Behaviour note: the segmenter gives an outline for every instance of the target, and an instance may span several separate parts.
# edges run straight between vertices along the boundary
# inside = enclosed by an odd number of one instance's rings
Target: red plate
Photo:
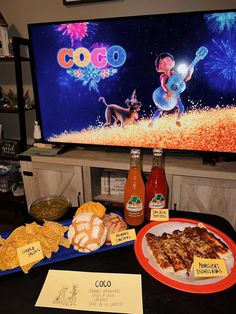
[[[150,232],[156,235],[161,235],[165,232],[170,233],[177,229],[182,230],[186,227],[193,227],[200,223],[199,221],[181,218],[170,218],[168,222],[152,222],[141,229],[137,236],[135,243],[135,253],[139,262],[146,271],[156,279],[165,284],[176,289],[193,293],[212,293],[224,290],[230,287],[236,283],[236,245],[229,237],[219,230],[214,227],[207,224],[203,223],[205,227],[228,246],[232,253],[232,257],[225,263],[229,274],[225,277],[219,277],[196,279],[190,279],[187,275],[182,276],[164,273],[160,267],[156,264],[152,255],[147,246],[145,235]]]

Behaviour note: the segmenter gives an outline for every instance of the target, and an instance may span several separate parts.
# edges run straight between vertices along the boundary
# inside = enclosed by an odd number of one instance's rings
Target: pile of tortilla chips
[[[56,222],[49,221],[45,221],[44,225],[42,226],[35,223],[27,224],[23,226],[17,228],[11,233],[7,239],[0,238],[0,270],[2,271],[15,268],[19,266],[19,262],[17,252],[17,248],[21,247],[28,244],[38,241],[40,241],[42,252],[44,257],[50,258],[53,252],[57,252],[59,249],[59,244],[69,249],[70,245],[68,239],[64,237],[64,233],[68,230],[68,227],[63,226]],[[25,265],[21,267],[24,273],[28,273],[29,269],[35,264],[39,262],[39,261]]]

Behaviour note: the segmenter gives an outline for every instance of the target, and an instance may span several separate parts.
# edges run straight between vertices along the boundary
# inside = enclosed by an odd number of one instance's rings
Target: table
[[[233,286],[226,290],[211,294],[194,294],[180,291],[167,286],[156,280],[145,271],[139,263],[135,255],[133,245],[104,252],[81,256],[81,257],[42,266],[31,269],[27,276],[21,272],[0,277],[0,312],[6,314],[20,313],[29,314],[33,313],[38,314],[68,314],[68,310],[34,307],[39,294],[41,290],[49,269],[80,271],[120,273],[135,274],[142,274],[142,280],[143,304],[145,314],[166,313],[183,314],[225,313],[228,308],[236,305],[236,285]],[[236,233],[231,224],[221,217],[214,215],[181,211],[174,211],[170,210],[170,217],[181,217],[198,220],[209,224],[219,229],[236,241]],[[95,313],[97,312],[76,311],[83,313]],[[135,297],[130,290],[130,297]]]

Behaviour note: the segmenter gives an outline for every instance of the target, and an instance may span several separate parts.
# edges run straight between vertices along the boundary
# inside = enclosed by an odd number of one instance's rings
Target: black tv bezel
[[[155,14],[136,15],[128,16],[121,16],[98,18],[64,20],[52,21],[33,23],[28,23],[27,26],[29,37],[29,53],[31,65],[32,82],[35,102],[36,117],[40,125],[42,125],[39,96],[38,91],[37,77],[36,73],[35,60],[33,52],[31,32],[31,27],[42,25],[52,25],[68,23],[93,22],[114,20],[123,19],[121,20],[130,19],[143,18],[148,17],[152,17],[180,15],[185,15],[208,14],[213,13],[236,12],[236,8],[235,8],[205,10],[201,11],[175,12],[167,12]],[[199,150],[175,149],[163,148],[167,155],[195,155],[203,157],[203,163],[215,164],[215,162],[223,160],[224,161],[232,161],[236,160],[236,152],[209,151]],[[61,146],[67,148],[74,148],[78,147],[82,149],[109,151],[120,152],[129,152],[132,147],[130,146],[120,146],[97,144],[73,143],[65,142],[61,142],[51,141],[45,140],[43,129],[41,129],[42,137],[42,143],[56,145]],[[144,147],[138,146],[138,148],[147,153],[151,153],[153,148]]]

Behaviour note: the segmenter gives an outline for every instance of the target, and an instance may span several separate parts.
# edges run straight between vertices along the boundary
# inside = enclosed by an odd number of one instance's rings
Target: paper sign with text
[[[169,212],[168,208],[157,209],[155,208],[156,209],[151,209],[151,213],[150,220],[153,221],[168,221],[169,219]]]
[[[141,279],[141,275],[131,274],[95,273],[97,272],[82,272],[58,270],[49,270],[49,271],[35,306],[44,307],[69,309],[89,311],[120,313],[131,313],[142,314],[143,312],[142,292]],[[129,296],[132,290],[132,298]]]
[[[42,260],[44,257],[42,251],[41,246],[39,241],[37,241],[18,248],[17,249],[17,253],[19,261],[20,266],[23,266],[29,264],[33,262]]]
[[[194,269],[194,276],[197,277],[210,277],[227,276],[227,271],[225,263],[226,262],[222,259],[213,259],[201,258],[194,256],[194,261],[193,265]]]
[[[136,238],[136,234],[135,229],[128,229],[123,231],[111,234],[110,239],[111,237],[111,243],[112,245],[116,245],[130,241],[135,240]]]

